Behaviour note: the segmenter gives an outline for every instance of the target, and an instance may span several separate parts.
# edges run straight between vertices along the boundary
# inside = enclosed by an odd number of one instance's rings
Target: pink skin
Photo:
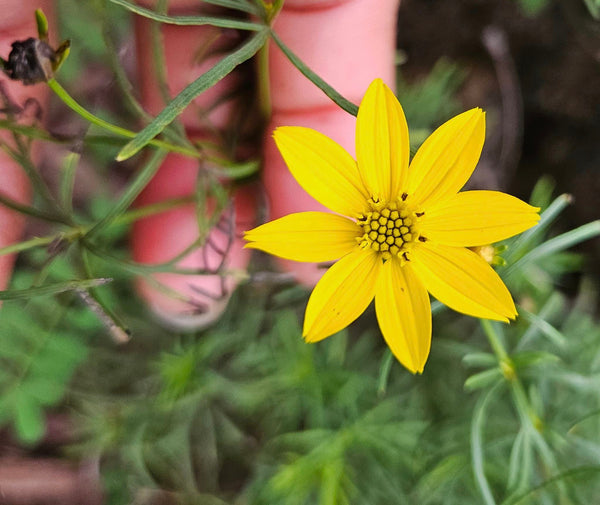
[[[286,44],[308,65],[348,99],[358,104],[370,81],[379,76],[392,87],[394,83],[395,20],[399,0],[379,0],[375,9],[373,0],[286,0],[284,9],[275,21],[275,29]],[[279,125],[296,125],[312,127],[331,137],[353,154],[355,118],[339,108],[292,66],[272,42],[269,55],[270,79],[273,115],[265,133],[263,181],[269,198],[269,219],[304,210],[323,210],[322,206],[305,193],[291,176],[271,138],[272,131]],[[153,277],[181,294],[182,298],[174,298],[157,289],[152,283],[139,279],[138,290],[156,314],[178,327],[206,325],[220,315],[227,300],[214,300],[200,292],[218,293],[222,288],[218,276],[182,275],[163,273]],[[131,241],[134,260],[151,264],[170,260],[198,237],[194,207],[189,205],[141,220],[134,225]],[[174,95],[206,69],[214,59],[201,64],[197,64],[197,50],[209,41],[222,48],[229,47],[238,35],[222,34],[215,39],[215,29],[208,27],[181,27],[164,25],[163,30],[170,93]],[[158,173],[138,199],[138,204],[142,205],[192,193],[195,184],[198,167],[196,160],[170,154]],[[181,119],[189,134],[195,138],[211,138],[211,124],[219,128],[226,124],[234,104],[227,102],[214,110],[207,120],[198,118],[197,107],[204,108],[235,86],[237,77],[234,73],[197,98],[194,105],[182,115]],[[256,211],[255,188],[247,187],[235,192],[236,234],[226,261],[226,269],[244,271],[249,261],[249,251],[243,249],[242,232],[252,227]],[[154,114],[164,106],[156,86],[146,20],[136,18],[141,94],[145,106]],[[281,268],[295,274],[299,282],[313,286],[324,272],[318,265],[280,261]],[[178,264],[181,268],[202,268],[215,265],[222,256],[214,249],[207,245],[205,253],[196,250]],[[169,5],[173,12],[184,13],[198,5],[197,0],[172,0]],[[18,239],[22,220],[13,213],[8,229],[16,231],[5,239],[4,245]],[[226,237],[220,230],[212,230],[209,239],[221,249],[225,246]],[[0,281],[9,275],[10,265],[0,263]],[[225,285],[229,291],[238,280],[229,276]],[[11,190],[16,191],[18,178],[10,178]],[[29,17],[34,9],[20,9]],[[8,216],[0,215],[0,222],[8,223]],[[25,197],[26,186],[16,193]],[[0,180],[0,189],[9,186]],[[148,0],[143,4],[154,5],[154,1]]]
[[[394,61],[396,16],[399,0],[379,0],[375,9],[373,0],[287,0],[284,8],[275,22],[274,28],[288,47],[305,63],[346,98],[358,105],[371,80],[381,77],[393,90],[395,81]],[[306,193],[292,177],[276,147],[271,135],[276,126],[289,125],[311,127],[330,137],[354,155],[355,118],[341,109],[299,72],[273,43],[270,55],[270,85],[273,108],[273,114],[265,136],[264,156],[265,162],[263,177],[270,203],[270,219],[276,219],[291,213],[312,210],[327,210]],[[278,264],[284,270],[295,274],[298,281],[309,286],[316,284],[325,270],[317,264],[295,262],[279,259]]]
[[[226,277],[224,283],[219,275],[188,275],[161,273],[153,275],[153,279],[168,287],[171,293],[156,288],[155,283],[142,278],[138,280],[138,291],[154,312],[166,323],[181,329],[202,327],[211,323],[221,314],[238,279],[231,275]],[[219,56],[212,56],[198,64],[199,57],[208,43],[211,56],[215,51],[223,51],[238,41],[238,34],[218,31],[215,27],[183,27],[167,25],[162,27],[169,91],[172,97],[218,61]],[[134,223],[131,239],[133,258],[142,263],[154,264],[169,261],[183,251],[198,238],[198,226],[195,208],[190,204]],[[221,251],[229,250],[223,267],[228,270],[243,272],[249,263],[250,253],[243,248],[242,234],[245,229],[254,226],[255,205],[253,196],[256,191],[247,186],[237,191],[234,196],[235,226],[233,241],[229,245],[230,235],[216,228],[210,232],[207,245],[195,250],[178,263],[178,267],[188,269],[217,269],[223,258]],[[237,83],[237,74],[231,73],[207,92],[200,95],[180,117],[189,135],[198,139],[211,139],[211,132],[226,126],[236,105],[232,99],[214,108],[207,117],[201,113],[222,96],[230,93]],[[138,198],[137,205],[144,205],[175,197],[187,196],[193,193],[196,184],[199,165],[198,160],[176,155],[169,155],[157,174]],[[147,109],[154,114],[158,113],[164,106],[156,81],[150,44],[150,23],[145,19],[137,18],[136,23],[142,100]],[[184,2],[170,2],[172,8],[190,7]],[[223,224],[228,225],[227,218],[232,214],[225,212]]]
[[[4,6],[0,22],[0,54],[7,59],[13,41],[26,39],[37,34],[33,13],[36,8],[42,7],[46,13],[50,13],[51,1],[20,0],[13,10]],[[31,194],[29,182],[21,167],[4,152],[0,150],[0,192],[4,195],[23,204],[29,203]],[[20,240],[26,222],[23,215],[0,205],[0,248],[7,246]],[[0,73],[0,79],[3,83],[13,102],[23,105],[28,98],[34,98],[45,108],[48,95],[47,87],[43,84],[24,87],[19,82],[14,82]],[[2,255],[0,259],[0,290],[5,290],[9,282],[16,255]],[[1,140],[10,142],[11,136],[9,132],[1,130],[0,134]],[[57,46],[57,40],[50,41]]]

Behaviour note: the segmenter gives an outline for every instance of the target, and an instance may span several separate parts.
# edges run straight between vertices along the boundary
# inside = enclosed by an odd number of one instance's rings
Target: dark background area
[[[501,118],[500,126],[489,128],[487,154],[494,158],[491,164],[501,185],[510,192],[525,198],[539,177],[546,173],[556,179],[556,193],[571,193],[575,199],[572,207],[566,212],[565,229],[575,227],[600,217],[600,160],[598,155],[600,144],[600,23],[592,17],[582,0],[565,0],[541,2],[521,2],[502,0],[458,0],[447,2],[432,0],[403,0],[400,9],[397,46],[405,53],[405,61],[401,67],[403,76],[412,81],[428,74],[436,61],[443,57],[468,69],[461,96],[466,106],[481,106],[490,112],[495,110]],[[580,249],[593,256],[588,268],[600,275],[600,240],[596,239],[583,245]],[[504,37],[506,53],[496,56],[485,41],[485,34],[490,28]],[[490,153],[499,143],[504,145]],[[508,151],[502,158],[501,149]],[[521,140],[515,133],[522,132]],[[494,139],[503,135],[508,138]]]

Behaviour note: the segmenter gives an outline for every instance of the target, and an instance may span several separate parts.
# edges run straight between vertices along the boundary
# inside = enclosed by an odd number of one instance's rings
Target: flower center
[[[408,254],[413,243],[417,240],[424,241],[424,237],[420,237],[417,228],[417,221],[423,214],[407,207],[404,203],[405,198],[401,201],[386,203],[369,200],[369,210],[357,216],[357,224],[363,229],[363,235],[357,238],[360,247],[364,249],[370,248],[381,253],[382,259],[386,261],[397,255],[403,261],[410,261]]]

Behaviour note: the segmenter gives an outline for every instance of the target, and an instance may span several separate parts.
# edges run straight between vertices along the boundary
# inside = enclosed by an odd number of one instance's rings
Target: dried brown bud
[[[53,68],[57,60],[57,53],[47,43],[35,38],[30,38],[23,41],[16,41],[12,43],[12,49],[9,55],[8,61],[4,63],[4,71],[12,80],[18,80],[27,85],[34,84],[47,81],[53,77]]]

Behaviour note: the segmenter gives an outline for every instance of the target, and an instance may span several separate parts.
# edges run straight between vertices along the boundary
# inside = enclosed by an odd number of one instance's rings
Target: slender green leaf
[[[80,155],[76,153],[69,153],[65,158],[61,168],[60,189],[60,203],[68,214],[72,214],[73,210],[72,205],[73,189],[74,187],[75,175],[78,165],[80,159]]]
[[[0,291],[0,300],[5,300],[28,299],[37,296],[52,295],[68,291],[83,290],[112,282],[112,279],[108,278],[96,278],[98,279],[77,280],[57,283],[45,286],[33,287],[28,289]]]
[[[39,139],[52,142],[64,142],[64,138],[58,138],[53,136],[46,131],[34,126],[19,124],[13,120],[7,119],[0,119],[0,130],[7,130],[30,138]]]
[[[258,172],[260,168],[260,162],[256,160],[250,160],[245,162],[227,164],[219,167],[217,171],[219,175],[222,175],[229,179],[240,179],[248,177]]]
[[[485,505],[497,505],[492,493],[489,484],[485,475],[484,460],[483,437],[483,430],[485,423],[485,417],[487,408],[494,396],[500,390],[501,382],[486,392],[478,401],[474,409],[471,427],[471,446],[472,466],[476,481],[483,499]]]
[[[492,369],[491,369],[480,372],[471,376],[465,381],[464,388],[468,391],[473,391],[481,388],[486,387],[498,381],[503,378],[502,371],[497,367]]]
[[[222,59],[213,67],[184,89],[159,113],[153,121],[140,132],[134,139],[124,146],[117,157],[117,161],[122,161],[134,155],[152,140],[186,108],[192,100],[226,76],[237,66],[252,57],[265,43],[269,33],[268,29],[263,29],[252,37],[242,46]]]
[[[555,363],[560,361],[559,357],[551,353],[543,351],[526,351],[512,356],[513,364],[519,369],[542,364]]]
[[[233,9],[248,13],[250,14],[259,15],[260,13],[259,9],[252,3],[248,1],[242,0],[204,0],[204,3],[210,4]]]
[[[48,22],[46,17],[42,9],[37,8],[35,12],[36,24],[37,25],[38,37],[43,40],[47,39],[48,33]]]
[[[572,201],[572,196],[568,194],[563,194],[556,198],[540,216],[540,220],[537,225],[519,235],[513,242],[504,256],[507,262],[511,263],[521,256],[528,246],[530,246],[545,233],[550,226],[562,212]]]
[[[503,273],[506,277],[528,264],[539,260],[554,253],[564,250],[589,239],[600,235],[600,220],[596,220],[553,238],[543,243],[525,255],[507,268]]]
[[[64,223],[64,220],[59,216],[53,214],[18,202],[0,193],[0,205],[5,206],[18,212],[38,219],[53,222]]]
[[[497,365],[498,361],[494,355],[490,353],[476,352],[478,353],[471,353],[467,354],[463,357],[462,361],[466,366],[473,367],[489,367]]]
[[[345,98],[313,71],[294,53],[283,42],[275,32],[271,30],[271,35],[274,41],[295,67],[306,77],[318,87],[341,108],[347,112],[355,116],[358,114],[358,106],[357,106]]]
[[[567,347],[567,337],[544,319],[543,318],[520,307],[519,314],[527,320],[556,345],[563,350]]]
[[[509,464],[509,470],[507,482],[507,489],[514,489],[519,481],[519,477],[523,475],[523,470],[522,466],[524,451],[529,449],[526,439],[528,435],[528,431],[521,427],[513,443],[511,450]]]
[[[532,488],[528,491],[520,495],[512,497],[501,503],[501,505],[516,505],[519,503],[534,503],[531,501],[524,501],[528,498],[530,499],[540,491],[551,485],[555,485],[569,479],[586,476],[597,478],[600,473],[600,465],[591,465],[589,466],[583,466],[571,469],[557,474],[544,481],[540,484]]]
[[[167,154],[165,151],[159,149],[155,151],[150,159],[136,176],[134,180],[128,185],[126,190],[119,200],[104,217],[87,232],[84,237],[88,239],[98,233],[109,225],[131,205],[135,199],[146,186],[159,169]]]
[[[388,382],[391,369],[394,359],[392,352],[386,348],[384,356],[381,362],[379,373],[378,385],[377,390],[379,396],[383,396],[386,392]]]
[[[562,314],[564,307],[564,297],[558,292],[553,292],[538,312],[537,316],[542,320],[546,321],[550,318],[556,318],[557,314]],[[516,346],[517,350],[525,348],[541,331],[538,325],[534,324],[530,324],[529,328],[524,332]]]
[[[224,28],[228,28],[241,30],[260,31],[264,29],[264,25],[235,19],[206,16],[171,16],[159,13],[142,7],[125,0],[109,0],[110,2],[121,6],[139,15],[161,23],[185,26],[192,26],[209,25]]]
[[[60,99],[66,105],[83,118],[89,122],[114,134],[128,138],[136,139],[136,133],[127,129],[110,123],[93,114],[82,106],[54,79],[49,79],[47,84],[56,94]],[[183,146],[177,145],[161,140],[151,139],[147,142],[156,147],[166,149],[164,150],[180,153],[192,157],[200,157],[200,153],[189,146]]]

